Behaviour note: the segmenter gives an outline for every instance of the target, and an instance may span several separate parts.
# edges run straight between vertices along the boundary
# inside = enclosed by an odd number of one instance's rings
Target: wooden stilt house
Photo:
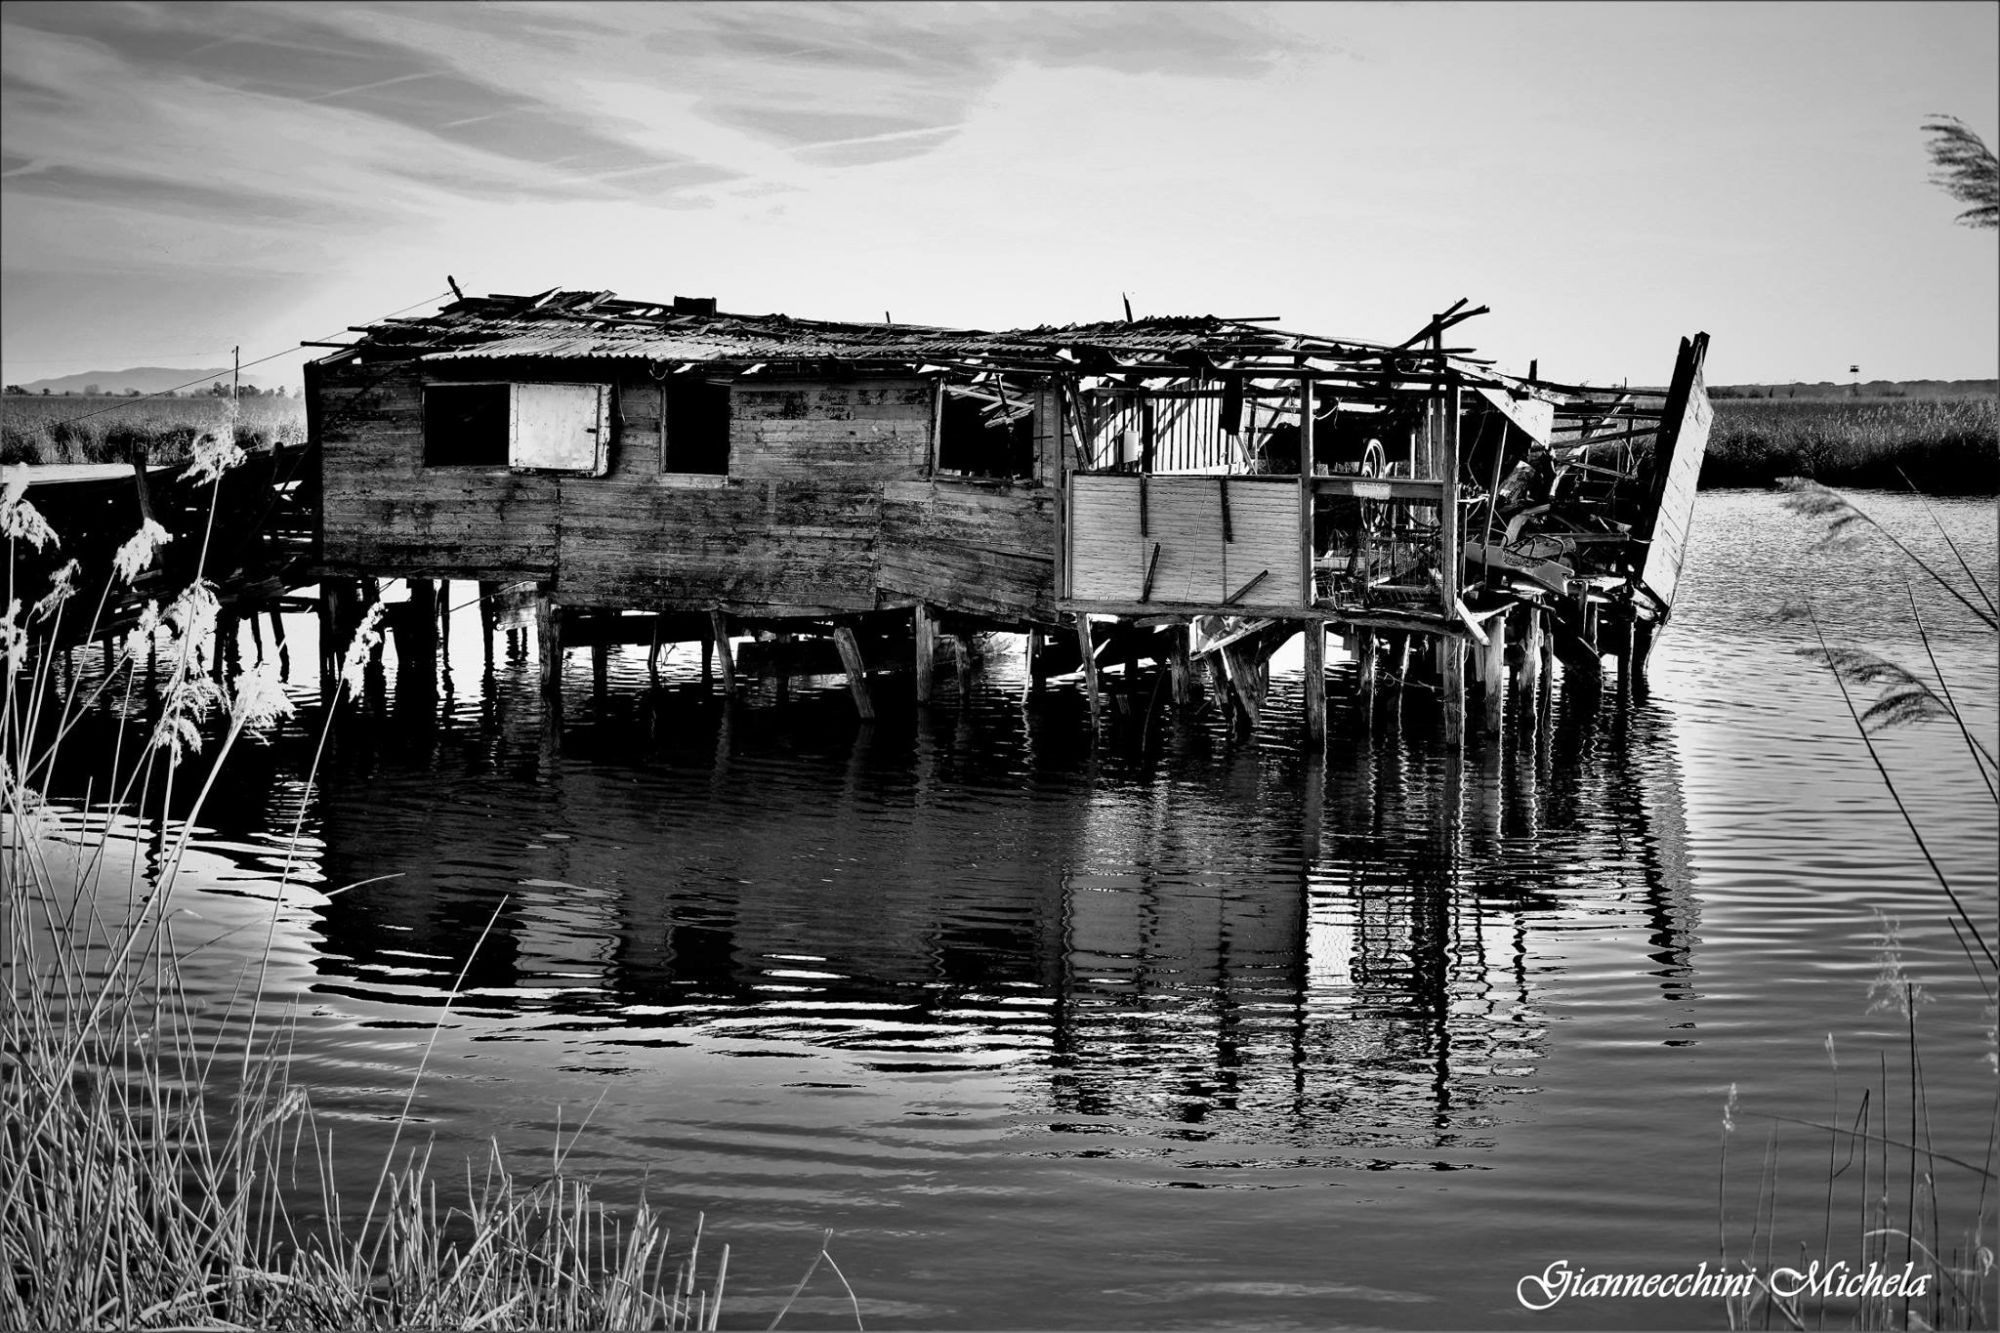
[[[721,639],[748,628],[836,636],[866,711],[859,640],[898,618],[910,629],[919,698],[928,697],[932,644],[940,621],[1033,633],[1044,671],[1081,670],[1095,706],[1105,632],[1140,636],[1125,657],[1171,663],[1178,694],[1197,659],[1210,658],[1218,685],[1254,721],[1269,651],[1306,627],[1309,725],[1320,726],[1315,692],[1327,622],[1357,636],[1366,688],[1377,653],[1419,642],[1436,660],[1452,719],[1467,647],[1480,647],[1489,698],[1499,698],[1506,624],[1580,665],[1634,646],[1669,613],[1708,418],[1699,370],[1705,337],[1688,344],[1667,392],[1597,391],[1511,377],[1443,342],[1457,307],[1399,346],[1281,332],[1260,319],[1164,318],[999,333],[726,314],[712,300],[630,301],[599,292],[463,298],[426,317],[382,320],[307,369],[309,428],[323,467],[322,569],[329,579],[394,576],[532,585],[554,625],[622,611],[650,612],[667,637]]]

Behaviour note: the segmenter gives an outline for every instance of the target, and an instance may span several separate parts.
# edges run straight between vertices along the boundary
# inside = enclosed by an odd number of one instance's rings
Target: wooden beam
[[[845,669],[858,714],[863,721],[873,721],[875,714],[867,683],[867,669],[853,630],[845,625],[834,628],[833,637]]]
[[[1440,693],[1444,711],[1444,728],[1446,745],[1457,748],[1463,743],[1465,715],[1465,695],[1464,664],[1466,644],[1458,638],[1450,637],[1439,640]]]
[[[1169,661],[1172,684],[1173,699],[1177,707],[1185,708],[1191,700],[1193,682],[1189,646],[1189,631],[1186,626],[1176,624],[1163,630],[1169,637]]]
[[[915,697],[919,705],[932,702],[936,639],[936,620],[928,604],[918,603],[913,609]]]
[[[1318,620],[1300,622],[1304,640],[1304,705],[1307,740],[1314,753],[1322,752],[1326,736],[1325,622]]]
[[[1525,625],[1522,664],[1515,682],[1518,706],[1522,709],[1524,716],[1536,716],[1539,711],[1540,682],[1545,648],[1543,619],[1545,614],[1540,608],[1531,605],[1524,607]]]
[[[1078,613],[1075,618],[1075,627],[1082,664],[1081,669],[1086,692],[1093,735],[1097,733],[1101,708],[1096,651],[1090,619],[1087,614]]]
[[[1342,475],[1312,477],[1311,481],[1314,492],[1321,495],[1382,501],[1399,501],[1436,504],[1440,501],[1442,486],[1437,479],[1376,478]]]
[[[735,676],[733,656],[727,631],[726,617],[720,609],[711,609],[709,613],[710,619],[710,641],[713,645],[719,662],[725,695],[733,696],[735,691]]]
[[[1500,735],[1504,725],[1504,711],[1508,684],[1506,662],[1506,619],[1503,615],[1493,621],[1481,653],[1484,694],[1483,703],[1485,729],[1488,735]]]
[[[561,696],[562,652],[561,629],[561,609],[552,599],[548,585],[538,585],[534,602],[540,660],[540,682],[544,699],[559,707]]]
[[[1441,610],[1446,617],[1460,616],[1463,610],[1460,594],[1462,575],[1459,534],[1458,483],[1462,389],[1454,382],[1441,395],[1442,417],[1437,447],[1438,479],[1440,483],[1440,542],[1439,559]],[[1447,745],[1462,744],[1464,724],[1464,644],[1453,638],[1442,640],[1441,687]]]
[[[1298,509],[1299,535],[1299,568],[1301,597],[1309,605],[1315,601],[1315,558],[1314,521],[1315,495],[1313,479],[1315,442],[1315,391],[1311,380],[1302,380],[1300,384]]]

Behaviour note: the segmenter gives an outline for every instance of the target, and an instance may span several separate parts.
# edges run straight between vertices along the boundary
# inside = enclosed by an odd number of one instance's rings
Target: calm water
[[[1826,1136],[1770,1117],[1850,1116],[1865,1086],[1907,1118],[1905,1020],[1869,1009],[1880,910],[1901,920],[1905,966],[1932,994],[1919,1018],[1934,1146],[1980,1161],[1994,1110],[1988,1015],[1935,888],[1824,671],[1793,653],[1812,631],[1777,610],[1809,597],[1831,636],[1921,663],[1899,565],[1878,546],[1817,551],[1820,529],[1756,493],[1704,494],[1694,563],[1644,704],[1589,711],[1564,700],[1539,743],[1470,737],[1463,764],[1442,760],[1434,719],[1417,699],[1366,722],[1339,679],[1325,765],[1300,754],[1295,666],[1258,741],[1235,741],[1207,720],[1167,729],[1153,756],[1089,745],[1079,696],[1060,686],[1024,709],[1019,660],[1001,657],[962,706],[947,683],[925,715],[895,703],[863,730],[838,682],[723,707],[699,694],[689,648],[668,659],[666,691],[647,692],[643,648],[614,653],[607,699],[592,704],[588,653],[572,654],[562,735],[542,727],[533,660],[501,658],[483,685],[475,616],[457,619],[449,691],[428,710],[390,697],[341,721],[311,798],[302,785],[320,720],[316,699],[269,745],[240,751],[212,802],[179,902],[194,986],[218,1000],[238,986],[278,907],[270,999],[298,1003],[300,1072],[365,1192],[451,984],[465,972],[412,1108],[418,1134],[461,1156],[496,1136],[527,1175],[588,1115],[570,1158],[618,1201],[647,1195],[732,1248],[726,1324],[766,1325],[826,1230],[872,1328],[1720,1326],[1718,1301],[1571,1300],[1538,1315],[1516,1303],[1516,1280],[1561,1258],[1590,1271],[1676,1274],[1716,1260],[1723,1098],[1738,1087],[1724,1244],[1747,1255],[1765,1152],[1777,1153],[1779,1255],[1820,1244]],[[1994,918],[1995,810],[1956,735],[1934,727],[1887,737],[1882,749],[1926,837],[1981,921]],[[1993,741],[1995,642],[1928,588],[1916,589],[1935,652]],[[1991,503],[1935,505],[1990,589],[1996,560]],[[846,1298],[823,1270],[787,1324],[848,1321]],[[1948,560],[1915,501],[1874,495],[1869,507]],[[1939,1179],[1946,1238],[1971,1224],[1976,1194],[1965,1177]],[[1859,1258],[1852,1218],[1835,1231],[1833,1257]],[[304,837],[281,900],[286,843],[301,816]],[[291,630],[310,687],[310,622]]]

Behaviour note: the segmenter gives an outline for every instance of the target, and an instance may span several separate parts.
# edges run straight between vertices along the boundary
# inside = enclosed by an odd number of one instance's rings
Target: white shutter
[[[609,423],[609,386],[585,384],[518,383],[511,385],[509,466],[516,470],[563,471],[599,476],[607,472]]]

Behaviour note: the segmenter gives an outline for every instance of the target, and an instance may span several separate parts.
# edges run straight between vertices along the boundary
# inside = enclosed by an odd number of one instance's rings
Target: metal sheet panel
[[[583,384],[517,383],[511,386],[509,466],[516,471],[561,471],[603,476],[607,469],[609,386]]]

